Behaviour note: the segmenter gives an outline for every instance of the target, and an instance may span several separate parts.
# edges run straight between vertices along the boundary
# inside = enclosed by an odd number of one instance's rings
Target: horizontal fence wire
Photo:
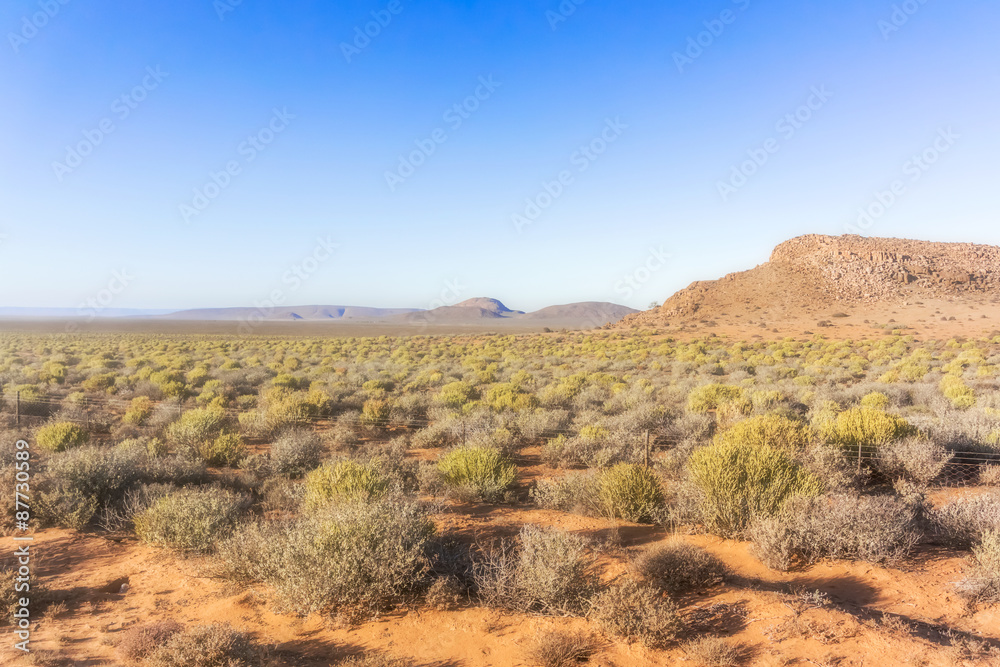
[[[21,398],[15,407],[15,398],[9,395],[4,396],[2,413],[9,420],[17,418],[21,427],[42,426],[65,408],[79,408],[83,415],[64,412],[58,415],[60,420],[98,427],[106,421],[102,416],[114,415],[115,411],[124,413],[131,406],[131,399],[104,398],[91,396],[76,397],[67,407],[66,400],[51,397]],[[339,425],[364,427],[370,429],[365,441],[375,443],[387,443],[399,435],[398,430],[414,430],[428,427],[441,422],[430,419],[409,416],[404,418],[389,418],[375,428],[358,413],[352,421],[346,419],[348,413],[332,416],[301,416],[294,419],[293,424],[334,427]],[[950,458],[938,480],[939,485],[967,484],[976,479],[978,470],[985,465],[1000,465],[1000,452],[946,447]],[[870,444],[841,448],[849,462],[871,465],[878,459],[879,448]],[[200,406],[189,406],[177,401],[160,400],[150,402],[150,408],[175,413],[177,417]],[[677,439],[651,433],[651,447],[656,450],[668,450],[680,443]],[[572,437],[579,435],[579,429],[559,428],[540,428],[548,438],[561,435]],[[230,407],[218,407],[226,416],[235,420],[242,414],[258,408],[241,409]],[[645,437],[641,433],[636,440],[638,445]],[[455,428],[462,428],[460,418]]]

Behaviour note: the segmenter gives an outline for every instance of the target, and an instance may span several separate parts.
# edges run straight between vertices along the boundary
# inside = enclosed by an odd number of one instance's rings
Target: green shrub
[[[953,375],[946,375],[941,381],[939,387],[945,397],[949,399],[956,408],[965,409],[972,407],[976,404],[976,399],[974,391],[964,383],[961,377]]]
[[[885,410],[889,407],[890,401],[888,396],[881,392],[872,392],[863,396],[860,402],[860,406],[864,408],[869,408],[879,410]]]
[[[590,615],[602,629],[609,634],[631,641],[637,641],[650,648],[658,649],[663,648],[678,637],[683,627],[676,605],[652,586],[641,586],[630,578],[612,585],[595,598]]]
[[[294,520],[247,525],[221,546],[220,555],[230,575],[240,580],[264,581],[274,588],[283,607],[302,614],[343,608],[382,609],[419,589],[430,566],[429,547],[435,529],[426,512],[414,503],[384,499],[375,501],[332,504]]]
[[[795,495],[815,495],[822,489],[819,480],[807,473],[786,452],[768,447],[753,447],[736,443],[718,443],[695,451],[689,461],[689,468],[694,482],[704,494],[703,509],[705,524],[711,531],[723,536],[738,535],[756,518],[775,514],[789,498]]]
[[[496,383],[486,392],[485,401],[490,408],[496,412],[511,410],[517,412],[533,409],[538,406],[538,399],[522,388],[519,383]]]
[[[390,401],[383,399],[370,399],[364,402],[360,422],[363,425],[371,427],[383,427],[388,424],[390,417],[392,405]]]
[[[710,384],[695,388],[689,393],[687,403],[687,411],[695,413],[702,413],[717,409],[723,404],[731,402],[740,402],[746,400],[745,391],[742,387],[722,384]]]
[[[153,409],[153,402],[146,396],[138,396],[133,398],[128,409],[121,419],[125,423],[135,425],[142,425],[152,415]]]
[[[207,464],[219,466],[236,466],[246,455],[246,448],[239,435],[232,433],[223,433],[210,442],[202,443],[197,450],[199,458]]]
[[[460,410],[465,405],[474,399],[476,394],[475,389],[469,384],[463,381],[457,381],[443,385],[436,399],[450,409]]]
[[[893,564],[908,555],[921,537],[914,507],[892,496],[833,495],[829,496],[792,499],[777,516],[762,518],[750,528],[749,537],[754,543],[754,551],[768,567],[785,571],[797,564],[811,564],[825,558],[860,560],[880,564]]]
[[[59,452],[85,444],[89,438],[88,433],[71,422],[58,422],[38,428],[35,435],[37,445],[42,449],[51,452]]]
[[[753,447],[770,447],[791,452],[801,451],[808,445],[811,439],[810,430],[806,424],[777,414],[754,416],[736,423],[716,436],[716,442],[744,444]]]
[[[437,465],[446,485],[464,497],[473,498],[486,502],[499,500],[516,479],[517,468],[502,451],[494,447],[471,445],[454,449],[442,456]]]
[[[81,386],[84,390],[94,392],[105,392],[114,387],[117,376],[118,377],[116,373],[105,373],[91,376],[82,382]]]
[[[218,542],[232,532],[241,513],[246,505],[246,499],[231,492],[216,487],[183,489],[165,496],[135,518],[135,531],[139,538],[146,542],[161,545],[181,551],[204,552],[210,551]]]
[[[178,420],[170,424],[167,429],[167,437],[182,450],[197,456],[204,445],[216,439],[220,434],[225,425],[225,415],[223,410],[212,408],[198,408],[182,414]]]
[[[309,509],[314,509],[328,504],[332,501],[352,501],[376,499],[384,496],[388,488],[388,482],[376,465],[371,463],[367,464],[345,459],[337,462],[325,464],[307,474],[305,478],[305,506]]]
[[[700,547],[688,544],[676,538],[643,552],[632,564],[632,570],[640,580],[647,582],[673,596],[703,590],[723,582],[727,575],[727,569],[720,560]]]
[[[877,409],[861,407],[852,409],[839,413],[834,420],[832,434],[834,443],[842,446],[850,451],[856,451],[860,448],[865,449],[873,449],[915,434],[917,430],[904,419]]]
[[[627,463],[619,463],[601,474],[599,485],[599,497],[602,508],[607,516],[619,518],[636,523],[652,521],[656,513],[664,505],[664,496],[658,479],[650,470],[639,465]]]

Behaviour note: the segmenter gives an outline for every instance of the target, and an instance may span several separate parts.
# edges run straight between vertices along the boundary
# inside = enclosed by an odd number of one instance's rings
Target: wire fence
[[[66,400],[49,397],[23,399],[18,396],[6,397],[0,410],[9,428],[31,429],[45,424],[58,415],[59,420],[81,424],[96,435],[110,436],[110,425],[130,408],[131,399],[87,396],[75,397],[68,407]],[[403,434],[415,432],[442,422],[424,417],[392,416],[377,424],[365,420],[359,412],[351,419],[350,410],[337,415],[297,415],[293,424],[311,427],[321,431],[342,425],[366,430],[365,441],[371,443],[387,443]],[[984,447],[974,449],[946,448],[950,458],[935,483],[941,486],[958,486],[976,484],[983,466],[1000,465],[1000,448]],[[645,447],[647,465],[650,455],[675,448],[682,441],[666,434],[662,429],[644,429],[636,435],[636,447]],[[872,468],[879,458],[878,446],[862,445],[842,450],[847,458],[859,468]],[[180,401],[161,400],[150,402],[150,408],[169,413],[175,410],[177,419],[186,412],[203,406],[192,406]],[[580,428],[544,428],[544,438],[580,436]],[[240,415],[256,408],[217,407],[234,423]],[[470,437],[478,424],[474,419],[459,420],[463,440],[467,424]]]

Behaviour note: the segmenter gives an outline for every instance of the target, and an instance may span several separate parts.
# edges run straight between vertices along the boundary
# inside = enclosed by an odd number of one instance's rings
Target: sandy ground
[[[525,645],[542,628],[589,628],[587,621],[508,614],[471,606],[453,611],[434,611],[417,605],[359,625],[344,625],[318,615],[302,618],[272,612],[267,589],[237,587],[218,576],[210,558],[183,558],[133,540],[59,530],[37,532],[32,548],[42,581],[58,604],[38,620],[33,632],[34,664],[117,665],[113,644],[117,635],[134,624],[170,619],[186,624],[227,622],[272,648],[276,665],[326,665],[343,657],[369,651],[383,652],[427,666],[526,666]],[[681,536],[719,556],[735,573],[731,581],[708,593],[679,600],[692,637],[704,633],[727,637],[745,646],[752,655],[745,665],[1000,665],[997,656],[971,659],[964,645],[981,641],[1000,648],[1000,607],[970,610],[951,588],[964,570],[964,554],[926,546],[898,569],[835,560],[789,574],[770,571],[751,555],[748,544],[702,535]],[[630,555],[670,536],[655,528],[625,524],[615,527],[606,521],[527,507],[451,504],[435,518],[441,529],[467,536],[513,534],[525,523],[555,525],[613,545],[603,548],[601,559],[606,579],[618,574]],[[681,645],[665,652],[611,640],[590,664],[608,666],[690,664]],[[32,664],[13,649],[10,638],[0,650],[2,664]],[[827,604],[816,608],[795,594],[816,589],[826,594]],[[8,552],[16,548],[10,537],[0,539],[0,547]]]
[[[657,332],[680,338],[700,337],[712,334],[737,340],[798,338],[803,339],[818,333],[829,339],[868,339],[891,334],[894,330],[921,340],[1000,335],[1000,304],[986,298],[965,297],[961,299],[925,300],[920,302],[901,301],[895,304],[858,306],[851,308],[820,308],[790,314],[777,308],[751,306],[744,309],[715,310],[707,309],[705,313],[685,318],[666,318],[666,326],[657,327]]]

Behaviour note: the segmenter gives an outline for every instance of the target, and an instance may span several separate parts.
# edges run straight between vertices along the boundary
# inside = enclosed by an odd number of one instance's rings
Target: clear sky
[[[66,0],[5,0],[0,12],[0,306],[72,307],[112,286],[115,308],[174,308],[252,305],[278,290],[286,303],[424,307],[476,296],[493,296],[520,310],[583,300],[607,300],[643,308],[691,282],[760,264],[775,244],[798,234],[858,231],[867,235],[1000,244],[997,197],[1000,150],[1000,5],[994,0],[771,0],[629,3],[609,0],[489,2],[178,0],[169,3]]]

